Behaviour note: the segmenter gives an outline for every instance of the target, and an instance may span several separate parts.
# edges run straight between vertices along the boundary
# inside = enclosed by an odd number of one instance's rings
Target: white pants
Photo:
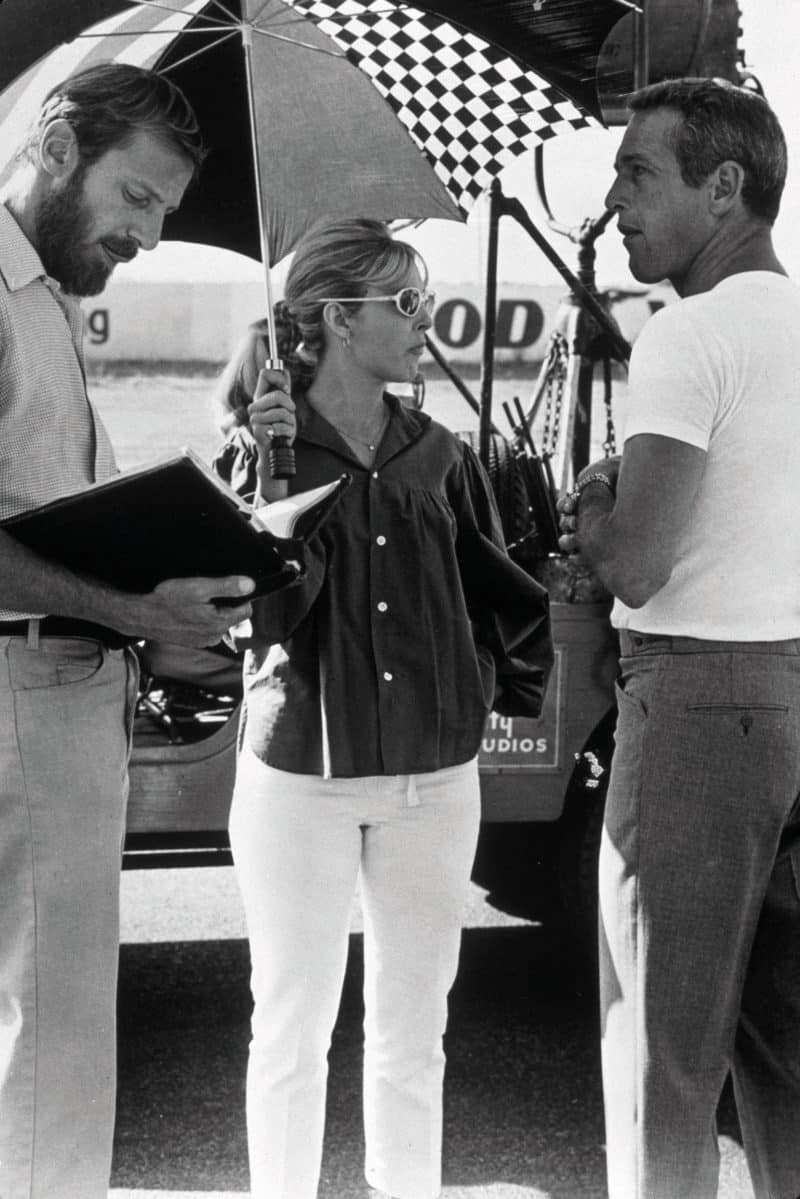
[[[230,837],[250,935],[254,1007],[247,1087],[247,1116],[252,1195],[257,1199],[315,1199],[323,1144],[328,1051],[339,1004],[347,958],[351,912],[359,870],[364,914],[365,1005],[364,1111],[367,1182],[398,1199],[434,1199],[441,1186],[442,1091],[447,998],[457,970],[461,925],[481,815],[477,761],[427,774],[334,780],[273,770],[244,749],[239,761],[231,814]]]

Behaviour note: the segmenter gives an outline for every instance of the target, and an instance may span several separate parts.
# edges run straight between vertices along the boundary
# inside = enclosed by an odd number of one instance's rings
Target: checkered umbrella
[[[101,59],[134,62],[168,73],[193,102],[211,152],[199,185],[165,227],[165,236],[223,246],[275,263],[291,250],[300,235],[319,217],[347,214],[385,219],[438,217],[462,219],[504,165],[536,143],[591,123],[591,116],[557,87],[508,50],[511,27],[496,25],[502,45],[435,11],[447,1],[417,7],[395,0],[135,0],[69,0],[0,0],[0,86],[13,79],[0,96],[0,168],[48,88],[71,72]],[[577,10],[576,0],[508,0],[472,8],[532,12],[553,8]],[[581,8],[603,10],[605,28],[623,11],[618,0],[581,0]],[[29,64],[47,35],[56,48],[19,76],[18,69]],[[59,46],[67,34],[79,35]]]

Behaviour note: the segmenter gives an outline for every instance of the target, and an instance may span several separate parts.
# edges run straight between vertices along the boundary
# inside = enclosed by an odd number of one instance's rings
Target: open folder
[[[345,474],[323,486],[253,510],[189,448],[176,455],[147,466],[123,472],[103,482],[0,522],[4,531],[48,559],[128,591],[145,593],[167,578],[218,577],[235,574],[251,576],[256,584],[256,594],[267,594],[299,578],[304,572],[302,543],[314,533],[352,480]]]

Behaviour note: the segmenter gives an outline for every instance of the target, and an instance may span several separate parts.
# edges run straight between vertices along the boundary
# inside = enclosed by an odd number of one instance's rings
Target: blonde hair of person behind
[[[427,282],[427,270],[418,252],[406,242],[395,240],[386,224],[376,220],[359,218],[328,221],[315,225],[298,243],[286,280],[284,293],[287,306],[298,328],[302,342],[299,355],[311,365],[317,365],[324,349],[323,298],[328,297],[353,297],[353,311],[357,311],[359,298],[365,296],[370,285],[383,285],[389,293],[402,285],[410,269],[416,267]]]

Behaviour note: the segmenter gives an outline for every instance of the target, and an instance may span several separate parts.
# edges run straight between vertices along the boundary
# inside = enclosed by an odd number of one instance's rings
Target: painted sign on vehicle
[[[562,682],[564,650],[556,647],[554,665],[548,686],[541,715],[537,718],[503,716],[495,712],[491,713],[487,722],[479,756],[481,770],[509,770],[553,769],[559,767],[561,754],[561,734]]]

